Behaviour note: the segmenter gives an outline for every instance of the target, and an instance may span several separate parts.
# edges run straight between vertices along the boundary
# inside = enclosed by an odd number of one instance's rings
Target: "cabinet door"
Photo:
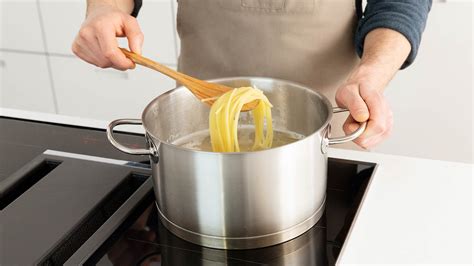
[[[180,39],[177,30],[177,19],[178,5],[178,1],[176,1],[172,0],[173,12],[173,25],[175,34],[176,46],[176,50],[177,58],[179,58],[180,50]]]
[[[47,47],[49,53],[64,54],[72,54],[71,47],[73,41],[85,17],[86,5],[86,1],[80,0],[69,0],[65,1],[53,0],[39,0],[39,6],[42,15]]]
[[[145,40],[143,50],[143,54],[154,58],[163,63],[176,65],[176,54],[174,30],[172,16],[172,9],[170,0],[156,0],[154,1],[144,1],[143,7],[137,19],[145,36]],[[43,15],[44,25],[47,45],[50,53],[65,54],[72,54],[71,45],[84,19],[85,15],[86,3],[82,0],[57,1],[43,0],[39,0],[41,11]],[[126,39],[120,37],[119,46],[128,47]]]
[[[0,72],[1,70],[0,80],[1,84],[0,89],[0,103],[1,107],[11,108],[43,112],[55,113],[54,99],[45,55],[28,54],[5,52],[0,52]]]
[[[20,50],[41,52],[45,51],[42,35],[40,20],[36,1],[32,0],[24,0],[20,1],[16,0],[0,0],[0,24],[1,28],[0,41],[0,49]]]
[[[156,72],[146,71],[139,66],[134,70],[124,72],[112,69],[100,69],[86,63],[76,58],[62,57],[51,57],[52,70],[54,83],[57,93],[57,98],[60,114],[104,120],[110,120],[118,118],[140,118],[144,107],[153,99],[161,93],[174,87],[174,81],[167,77]]]
[[[176,39],[173,14],[173,10],[171,2],[176,0],[159,0],[157,1],[144,1],[143,6],[137,18],[145,37],[143,49],[143,54],[153,58],[164,64],[171,65],[177,65]]]

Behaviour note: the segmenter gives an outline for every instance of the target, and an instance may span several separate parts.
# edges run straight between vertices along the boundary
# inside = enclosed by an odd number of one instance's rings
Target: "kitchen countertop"
[[[338,149],[329,149],[329,156],[335,158],[372,162],[377,164],[374,176],[370,183],[339,257],[338,264],[424,263],[465,264],[473,264],[472,226],[473,222],[473,179],[474,165],[384,154]],[[109,121],[93,120],[52,114],[31,112],[19,110],[0,108],[0,116],[20,118],[63,124],[101,128],[105,128]],[[125,127],[120,131],[139,133],[144,132],[138,127]]]
[[[336,149],[331,149],[329,155],[336,158],[351,159],[376,163],[377,167],[363,199],[338,261],[341,264],[373,263],[377,264],[386,263],[400,264],[404,263],[429,264],[439,263],[451,265],[457,263],[472,264],[472,221],[473,206],[472,202],[473,184],[472,180],[474,165],[433,160]]]

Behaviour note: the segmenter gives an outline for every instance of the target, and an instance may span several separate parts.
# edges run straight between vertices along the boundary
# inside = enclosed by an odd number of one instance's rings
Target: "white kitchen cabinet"
[[[0,41],[0,49],[6,49],[20,51],[27,51],[44,52],[45,50],[42,35],[40,19],[37,6],[37,2],[34,0],[0,0],[0,18],[1,22]]]
[[[174,30],[172,18],[172,8],[170,0],[155,0],[151,1],[144,1],[142,9],[138,17],[139,24],[145,36],[145,40],[142,54],[152,57],[165,64],[176,64],[176,50],[174,36]],[[50,0],[39,0],[41,10],[44,23],[44,27],[48,52],[55,54],[68,54],[72,56],[71,45],[84,19],[85,15],[86,3],[82,0],[70,0],[66,1]],[[126,47],[127,43],[126,39],[120,39],[119,45]]]
[[[155,0],[153,1],[143,1],[143,5],[137,19],[143,32],[145,37],[143,49],[143,54],[149,57],[151,57],[164,64],[171,65],[177,65],[177,54],[175,36],[175,30],[173,16],[173,11],[171,2],[176,0]]]
[[[55,113],[54,98],[47,65],[46,55],[16,53],[12,52],[0,52],[0,69],[1,73],[0,78],[0,106],[3,107],[42,112],[46,112]]]
[[[68,54],[72,54],[71,45],[85,17],[86,1],[80,0],[39,0],[39,5],[43,19],[46,42],[49,53]]]
[[[450,2],[448,3],[434,3],[428,19],[427,25],[416,62],[407,69],[399,72],[387,89],[386,94],[394,112],[394,127],[392,136],[375,150],[379,152],[428,158],[473,163],[472,147],[473,143],[472,82],[473,71],[472,60],[472,40],[473,26],[471,22],[473,2]]]
[[[176,0],[170,0],[172,1],[173,11],[173,24],[175,36],[176,48],[177,57],[179,60],[180,48],[180,39],[177,30],[177,17],[178,5],[178,1]]]
[[[80,0],[39,0],[39,5],[44,24],[44,28],[47,47],[50,54],[72,55],[71,46],[84,20],[86,11],[86,1]],[[119,45],[126,46],[127,44],[126,40],[120,37],[119,41]]]
[[[112,69],[101,69],[88,64],[76,58],[51,56],[51,60],[53,79],[57,94],[58,110],[60,114],[88,118],[106,120],[110,120],[118,118],[140,118],[142,111],[147,103],[160,94],[175,87],[175,82],[171,79],[158,73],[145,69],[139,66],[134,70],[123,72]]]

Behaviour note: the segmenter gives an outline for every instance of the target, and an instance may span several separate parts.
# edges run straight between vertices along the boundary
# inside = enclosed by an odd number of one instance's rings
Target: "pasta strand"
[[[254,144],[251,150],[257,150],[271,148],[273,140],[273,132],[271,112],[272,105],[262,91],[252,87],[240,87],[227,92],[222,95],[213,103],[209,116],[209,128],[212,147],[214,152],[239,152],[240,150],[238,139],[238,122],[241,110],[245,104],[255,101],[258,101],[257,107],[252,110],[252,114],[255,125],[255,133]],[[265,121],[266,123],[266,131],[265,128]]]

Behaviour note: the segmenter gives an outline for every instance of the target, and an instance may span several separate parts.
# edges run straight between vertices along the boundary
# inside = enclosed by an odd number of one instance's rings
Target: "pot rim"
[[[305,85],[295,82],[275,78],[252,76],[236,76],[232,77],[228,77],[205,80],[209,82],[216,83],[227,81],[240,80],[244,79],[252,81],[257,80],[283,82],[304,90],[310,93],[315,94],[325,103],[328,113],[326,120],[319,129],[301,139],[294,142],[277,147],[262,150],[254,151],[230,152],[220,152],[206,151],[187,148],[170,143],[159,138],[149,130],[144,122],[145,115],[148,113],[152,106],[160,97],[164,97],[167,95],[175,93],[180,90],[189,90],[184,86],[177,87],[159,95],[147,104],[141,115],[142,125],[148,135],[154,139],[159,141],[159,146],[166,145],[175,149],[196,153],[220,155],[238,155],[255,154],[282,149],[288,146],[299,143],[306,140],[319,133],[326,128],[327,128],[333,116],[332,105],[327,97],[320,93],[311,89]]]

